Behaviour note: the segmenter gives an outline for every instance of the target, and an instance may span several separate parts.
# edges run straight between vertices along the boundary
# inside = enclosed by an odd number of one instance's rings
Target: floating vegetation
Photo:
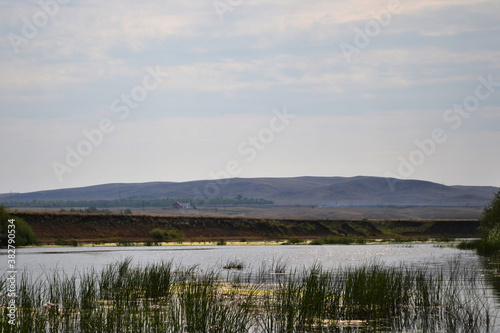
[[[234,260],[230,260],[226,262],[226,263],[223,267],[223,269],[232,269],[241,270],[244,268],[244,264],[241,260],[235,259]]]
[[[170,261],[134,267],[129,259],[108,266],[99,272],[92,270],[70,276],[54,272],[35,278],[25,273],[20,276],[17,293],[16,325],[10,325],[8,321],[5,277],[0,278],[0,332],[79,332],[83,333],[110,332],[264,332],[439,332],[480,332],[495,331],[495,310],[490,304],[482,281],[473,268],[453,263],[441,270],[401,266],[391,267],[376,263],[327,271],[317,264],[302,270],[285,269],[286,265],[281,261],[261,265],[256,274],[240,271],[203,271],[197,267],[174,267]],[[233,266],[244,265],[235,261]]]

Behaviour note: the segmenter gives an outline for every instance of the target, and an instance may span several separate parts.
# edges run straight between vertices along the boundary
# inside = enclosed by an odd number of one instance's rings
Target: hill
[[[155,182],[126,184],[122,183],[100,185],[76,188],[41,191],[26,193],[12,193],[0,194],[0,202],[13,204],[17,202],[71,200],[69,201],[92,200],[111,200],[123,198],[148,199],[181,198],[188,199],[233,198],[239,195],[244,197],[270,200],[279,205],[311,205],[325,207],[405,206],[466,207],[476,207],[481,208],[488,204],[498,188],[483,186],[447,186],[426,181],[386,179],[381,177],[306,177],[284,178],[237,178],[222,180],[204,180],[184,182]]]

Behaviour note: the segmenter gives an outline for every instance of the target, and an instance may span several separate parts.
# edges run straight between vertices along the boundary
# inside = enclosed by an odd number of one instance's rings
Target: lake
[[[476,265],[480,267],[479,257],[473,251],[464,251],[438,244],[378,244],[376,245],[323,245],[319,246],[309,245],[259,245],[217,246],[213,245],[141,247],[109,247],[104,246],[86,247],[38,247],[17,249],[16,254],[17,271],[21,272],[26,270],[35,275],[54,270],[71,274],[76,271],[82,271],[88,268],[95,268],[98,272],[106,265],[131,257],[133,264],[144,264],[165,261],[173,261],[174,265],[186,267],[196,265],[205,270],[213,268],[221,268],[227,261],[236,259],[244,263],[246,272],[259,268],[263,263],[271,263],[278,260],[287,264],[288,268],[307,268],[318,262],[325,270],[334,269],[340,266],[364,264],[375,261],[388,265],[424,266],[440,268],[446,266],[451,260],[456,260],[466,265]],[[0,275],[6,271],[7,255],[5,250],[0,255]]]
[[[489,260],[478,256],[472,251],[462,251],[445,244],[415,244],[327,245],[249,245],[227,246],[203,245],[190,246],[124,247],[97,246],[87,247],[43,247],[23,248],[16,251],[17,277],[27,273],[34,279],[25,281],[19,300],[24,306],[12,314],[16,314],[16,330],[30,332],[48,331],[63,332],[120,332],[124,327],[142,332],[204,332],[222,324],[231,332],[282,332],[288,325],[304,332],[348,332],[369,331],[396,332],[415,331],[441,332],[500,331],[497,319],[500,315],[498,267]],[[227,270],[223,267],[231,261],[243,264],[243,270]],[[164,262],[185,269],[170,271],[169,266],[151,266]],[[0,262],[8,263],[7,251],[1,251]],[[0,275],[6,272],[7,265],[0,265]],[[5,325],[7,318],[0,316],[0,326]],[[286,264],[286,271],[274,268]],[[225,274],[211,275],[211,270]],[[187,269],[194,266],[198,268],[192,271]]]

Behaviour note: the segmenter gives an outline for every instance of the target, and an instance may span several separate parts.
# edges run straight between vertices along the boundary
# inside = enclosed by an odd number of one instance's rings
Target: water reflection
[[[500,304],[500,256],[485,257],[481,256],[480,255],[479,260],[481,266],[484,279],[486,283],[493,293],[498,304]]]
[[[98,270],[112,263],[132,256],[132,263],[141,265],[165,261],[186,267],[196,265],[203,269],[220,268],[229,260],[237,260],[243,262],[247,271],[258,270],[262,263],[271,263],[279,258],[287,264],[288,268],[294,268],[301,269],[317,263],[327,270],[340,267],[353,266],[375,261],[391,266],[398,266],[402,264],[409,266],[415,266],[444,267],[449,262],[458,256],[460,261],[467,265],[478,265],[478,257],[471,251],[462,251],[448,247],[439,247],[434,244],[415,244],[409,245],[382,244],[378,245],[336,245],[314,246],[303,245],[291,246],[270,245],[262,246],[175,246],[153,247],[92,247],[70,248],[24,248],[17,251],[17,269],[21,271],[25,270],[35,274],[55,270],[71,273],[76,270],[81,271],[91,268]],[[1,251],[0,260],[6,263],[6,252]],[[2,265],[0,269],[0,275],[7,269]]]

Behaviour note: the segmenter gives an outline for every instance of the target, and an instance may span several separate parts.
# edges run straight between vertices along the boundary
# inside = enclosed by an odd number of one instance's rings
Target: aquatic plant
[[[225,263],[227,264],[224,264],[223,269],[232,269],[241,270],[244,268],[244,264],[241,260],[235,259],[234,260],[230,260]]]
[[[452,262],[442,269],[425,267],[389,266],[373,263],[352,267],[341,267],[333,271],[326,271],[318,263],[303,269],[285,269],[287,263],[280,259],[261,265],[256,275],[243,271],[228,271],[224,277],[219,270],[202,271],[197,267],[174,267],[170,261],[139,266],[132,264],[132,257],[110,265],[97,272],[92,269],[69,276],[58,272],[49,272],[35,278],[26,273],[21,274],[17,291],[16,325],[9,325],[6,308],[5,277],[0,278],[0,332],[145,332],[356,332],[401,332],[406,331],[445,332],[486,332],[494,329],[496,313],[485,293],[482,280],[473,267]]]

